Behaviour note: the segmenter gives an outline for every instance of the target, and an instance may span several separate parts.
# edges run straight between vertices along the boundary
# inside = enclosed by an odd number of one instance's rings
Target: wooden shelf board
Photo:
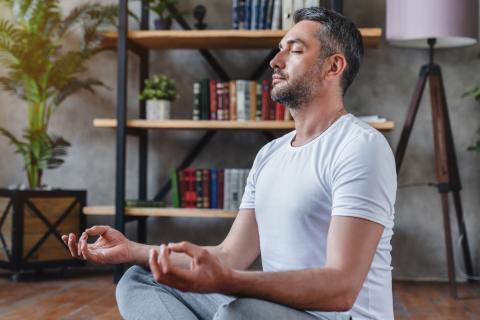
[[[174,208],[145,208],[125,208],[125,216],[146,216],[169,217],[183,217],[206,218],[235,218],[238,213],[231,211],[227,211],[220,209]],[[88,206],[84,208],[83,214],[88,215],[115,215],[115,206]]]
[[[294,130],[294,121],[226,121],[210,120],[206,121],[184,120],[176,120],[156,121],[137,119],[127,120],[127,127],[131,128],[152,129],[166,129],[211,130]],[[117,125],[117,119],[94,119],[93,124],[95,127],[104,128],[115,128]],[[378,130],[387,131],[394,129],[394,121],[388,121],[383,123],[369,123]]]
[[[288,32],[285,30],[186,30],[170,30],[166,31],[156,30],[141,30],[137,31],[129,31],[128,38],[134,43],[148,49],[262,49],[277,48],[282,37]],[[382,28],[358,28],[363,37],[364,46],[370,48],[379,46],[380,41],[382,34]],[[117,42],[117,32],[108,32],[104,34],[103,45],[106,47],[115,47]]]

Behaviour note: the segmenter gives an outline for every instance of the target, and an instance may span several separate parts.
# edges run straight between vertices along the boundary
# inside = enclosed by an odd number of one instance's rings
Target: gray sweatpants
[[[174,320],[208,320],[212,319],[216,320],[265,319],[284,320],[282,319],[309,320],[321,319],[330,320],[347,320],[351,318],[346,314],[331,312],[320,313],[316,312],[315,316],[310,313],[267,301],[251,298],[241,298],[220,294],[206,294],[183,292],[158,283],[154,280],[150,271],[138,266],[132,266],[124,275],[117,286],[116,297],[119,310],[123,318],[127,320],[142,319],[151,320],[155,319]]]

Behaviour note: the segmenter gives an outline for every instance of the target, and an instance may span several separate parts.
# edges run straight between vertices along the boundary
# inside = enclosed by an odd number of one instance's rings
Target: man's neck
[[[292,142],[292,146],[297,147],[305,144],[317,137],[330,127],[334,122],[347,113],[344,108],[342,97],[322,97],[313,100],[307,104],[291,111],[295,124],[296,134]]]

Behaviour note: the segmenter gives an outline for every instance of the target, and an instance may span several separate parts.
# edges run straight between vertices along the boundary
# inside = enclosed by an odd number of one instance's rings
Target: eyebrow
[[[295,39],[291,39],[286,42],[287,45],[296,44],[294,43],[299,43],[304,46],[306,47],[307,46],[305,42],[302,40],[298,38],[293,38]],[[282,50],[282,45],[280,42],[278,46],[280,50],[281,48]]]

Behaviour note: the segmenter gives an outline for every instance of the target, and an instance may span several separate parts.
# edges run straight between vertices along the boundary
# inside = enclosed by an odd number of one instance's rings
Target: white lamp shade
[[[478,4],[478,0],[387,0],[387,11],[386,38],[393,45],[408,47],[428,48],[427,38],[436,38],[436,43],[435,47],[454,47],[472,45],[477,42],[478,34],[478,17],[479,11]]]

